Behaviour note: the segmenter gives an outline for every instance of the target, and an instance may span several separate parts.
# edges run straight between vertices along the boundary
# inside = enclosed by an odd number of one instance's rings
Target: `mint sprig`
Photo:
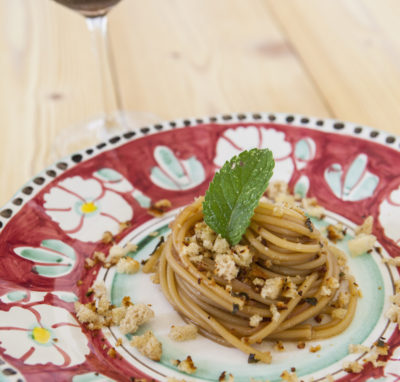
[[[259,200],[266,189],[269,181],[273,173],[273,169],[275,164],[271,151],[267,149],[253,149],[249,151],[244,151],[225,163],[221,169],[216,173],[206,193],[203,207],[204,219],[207,225],[224,238],[232,245],[236,245],[241,239],[249,224]]]

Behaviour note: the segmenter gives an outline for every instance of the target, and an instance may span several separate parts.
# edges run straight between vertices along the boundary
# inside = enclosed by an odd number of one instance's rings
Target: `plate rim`
[[[45,187],[68,170],[107,151],[112,150],[137,139],[167,131],[190,127],[195,128],[200,125],[209,124],[229,125],[235,123],[266,123],[298,127],[330,133],[345,135],[380,144],[388,148],[400,152],[400,135],[394,134],[362,124],[326,117],[306,116],[302,114],[282,112],[237,112],[235,113],[223,113],[205,117],[180,118],[164,121],[117,134],[107,140],[72,153],[61,158],[34,175],[17,190],[5,204],[0,207],[0,234],[17,213]]]

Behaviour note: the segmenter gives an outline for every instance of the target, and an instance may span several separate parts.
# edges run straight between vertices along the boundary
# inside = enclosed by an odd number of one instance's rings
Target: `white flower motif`
[[[4,349],[4,353],[11,357],[18,359],[29,365],[34,365],[51,363],[58,366],[65,367],[71,367],[85,362],[85,356],[89,354],[88,340],[82,332],[80,326],[69,312],[62,308],[43,304],[39,304],[34,306],[24,308],[17,306],[12,307],[9,311],[0,311],[0,347]]]
[[[75,176],[62,181],[52,188],[44,197],[45,202],[44,205],[46,212],[53,220],[57,222],[62,230],[71,237],[82,241],[91,242],[100,240],[105,230],[117,234],[120,222],[131,220],[133,216],[133,211],[131,207],[119,193],[109,189],[100,181],[96,179],[83,179],[79,176]]]
[[[273,181],[280,180],[288,182],[292,175],[294,168],[292,157],[291,159],[292,148],[291,144],[285,140],[285,134],[274,129],[257,126],[248,126],[229,129],[224,132],[217,142],[216,151],[216,155],[214,162],[217,167],[222,167],[225,162],[231,158],[244,150],[248,150],[254,148],[267,148],[272,151],[275,162],[274,174],[272,178]]]

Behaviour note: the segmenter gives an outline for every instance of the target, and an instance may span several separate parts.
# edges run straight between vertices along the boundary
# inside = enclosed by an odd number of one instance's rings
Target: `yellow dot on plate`
[[[32,332],[33,339],[37,342],[41,344],[45,344],[49,341],[51,336],[50,332],[46,329],[41,327],[35,327]]]
[[[95,212],[97,210],[97,206],[92,202],[86,202],[88,203],[84,203],[81,207],[81,211],[86,214],[89,213]]]

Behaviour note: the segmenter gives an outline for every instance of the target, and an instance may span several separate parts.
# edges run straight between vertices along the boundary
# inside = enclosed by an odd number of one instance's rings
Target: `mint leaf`
[[[216,173],[206,193],[203,207],[204,219],[207,225],[224,238],[228,240],[231,245],[236,245],[241,239],[249,224],[259,200],[266,189],[269,181],[272,175],[275,163],[272,156],[272,152],[267,149],[253,149],[241,153],[225,163],[221,169]]]

